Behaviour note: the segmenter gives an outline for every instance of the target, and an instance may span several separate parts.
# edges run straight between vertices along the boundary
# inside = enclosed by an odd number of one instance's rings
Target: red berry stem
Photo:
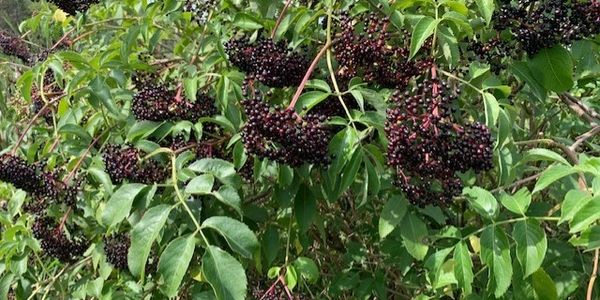
[[[68,217],[72,211],[72,207],[70,205],[68,209],[65,213],[61,219],[61,220],[57,228],[56,227],[56,231],[58,234],[62,233],[64,226]]]
[[[287,108],[289,110],[293,110],[307,82],[310,78],[320,59],[326,52],[328,48],[332,45],[332,42],[327,42],[316,56],[309,67],[302,81],[298,87],[296,91],[296,92]]]
[[[276,33],[278,28],[280,25],[285,15],[288,8],[291,4],[292,0],[287,0],[284,7],[281,12],[272,31],[271,35],[271,39],[274,39]]]

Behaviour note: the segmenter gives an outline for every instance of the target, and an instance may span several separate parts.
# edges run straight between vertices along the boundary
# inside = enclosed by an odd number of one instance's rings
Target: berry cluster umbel
[[[490,55],[516,56],[521,50],[531,56],[537,53],[542,49],[550,48],[558,44],[568,44],[574,41],[600,34],[600,4],[596,1],[584,1],[574,0],[570,1],[560,0],[520,0],[518,1],[509,1],[496,11],[493,18],[494,28],[500,32],[507,32],[512,35],[516,43],[506,40],[501,41],[497,39],[482,44],[487,44],[490,52],[498,52]],[[486,47],[477,47],[479,57]]]
[[[438,202],[442,204],[447,203],[462,192],[462,181],[456,176],[456,172],[462,172],[472,169],[478,172],[492,168],[492,139],[489,129],[478,123],[461,126],[453,122],[451,104],[458,96],[450,92],[447,84],[436,78],[419,83],[413,91],[397,92],[392,98],[393,108],[389,109],[385,129],[389,142],[387,155],[389,164],[397,172],[397,183],[405,193],[411,203],[422,206]]]
[[[69,239],[63,231],[62,225],[57,225],[50,217],[40,217],[36,219],[32,229],[34,235],[36,239],[40,240],[40,244],[43,251],[46,255],[56,258],[63,262],[71,262],[75,260],[85,252],[89,244],[83,237],[72,237]]]
[[[277,43],[269,38],[260,37],[256,42],[252,43],[246,38],[232,40],[225,44],[225,48],[231,63],[249,76],[270,87],[274,87],[278,88],[292,86],[296,86],[300,84],[310,63],[308,59],[303,55],[291,51],[283,40]]]
[[[206,23],[211,10],[216,6],[217,2],[216,0],[187,0],[183,6],[183,10],[192,14],[192,20],[201,25]]]
[[[0,30],[0,52],[10,56],[14,56],[20,59],[25,62],[29,63],[32,59],[32,54],[24,41],[19,37],[13,35],[3,30]]]
[[[181,92],[172,91],[167,87],[151,76],[134,76],[133,81],[137,89],[132,102],[132,111],[137,120],[164,121],[173,121],[186,120],[196,122],[199,118],[213,115],[217,113],[214,99],[203,93],[199,93],[195,102],[192,102],[182,97]]]
[[[340,19],[339,31],[334,44],[335,55],[340,67],[338,74],[339,78],[348,80],[356,76],[362,76],[365,81],[387,88],[404,88],[412,78],[421,74],[430,67],[432,63],[429,59],[418,61],[409,60],[409,49],[405,46],[395,46],[390,43],[391,36],[387,29],[389,25],[389,19],[380,17],[374,13],[356,21],[347,14],[341,14]],[[362,30],[355,25],[363,23]]]
[[[84,12],[88,10],[91,6],[100,2],[100,0],[49,0],[62,10],[67,13],[71,15],[75,15],[79,12]]]
[[[292,109],[272,108],[259,98],[242,100],[247,120],[242,131],[243,142],[248,153],[293,166],[297,166],[307,163],[326,165],[330,162],[327,151],[331,133],[324,123],[326,116],[311,114],[300,117]]]
[[[120,183],[126,180],[132,182],[151,184],[163,182],[167,177],[169,173],[168,167],[162,166],[156,161],[151,159],[141,161],[143,155],[141,151],[133,147],[111,144],[106,146],[103,156],[106,170],[114,183]]]
[[[118,234],[113,236],[104,238],[104,248],[107,260],[111,264],[116,268],[123,270],[127,270],[128,266],[127,259],[128,251],[131,243],[128,234]]]

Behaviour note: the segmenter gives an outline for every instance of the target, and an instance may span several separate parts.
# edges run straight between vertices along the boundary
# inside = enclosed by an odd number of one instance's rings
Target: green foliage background
[[[462,174],[468,188],[449,207],[412,207],[394,185],[392,172],[386,168],[384,121],[390,90],[369,86],[357,78],[339,91],[328,84],[330,52],[321,60],[299,103],[311,107],[333,95],[350,94],[373,110],[354,109],[349,116],[331,121],[340,126],[329,147],[334,160],[328,168],[306,166],[295,169],[245,155],[239,132],[244,120],[240,108],[243,75],[229,64],[222,45],[234,36],[271,32],[284,3],[267,0],[221,0],[205,27],[191,22],[191,14],[182,12],[180,1],[104,0],[86,13],[63,18],[46,1],[32,3],[33,15],[16,26],[36,51],[46,50],[65,35],[76,42],[31,67],[9,57],[0,56],[0,147],[9,153],[35,113],[31,113],[31,90],[43,86],[43,74],[51,69],[65,95],[59,98],[50,125],[37,119],[18,151],[28,162],[47,161],[49,167],[72,170],[83,156],[81,171],[87,182],[67,225],[81,229],[93,242],[81,260],[66,264],[45,256],[30,231],[34,218],[21,208],[32,199],[5,183],[0,184],[3,209],[0,213],[0,297],[22,299],[162,299],[245,299],[255,282],[275,283],[280,273],[291,292],[313,299],[583,299],[599,295],[597,284],[588,285],[600,245],[600,160],[598,142],[599,38],[544,50],[533,58],[506,61],[506,69],[497,76],[465,50],[470,38],[485,31],[496,5],[492,0],[338,1],[316,1],[310,8],[294,1],[277,30],[276,39],[287,39],[293,47],[308,46],[315,52],[333,35],[327,24],[349,9],[354,15],[369,10],[390,17],[394,30],[412,32],[411,53],[417,54],[429,36],[437,39],[435,59],[443,78],[464,90],[458,101],[466,119],[486,122],[495,135],[495,169],[483,175]],[[157,67],[165,78],[182,86],[191,100],[200,89],[217,99],[220,115],[196,122],[161,123],[136,121],[131,114],[132,73]],[[174,168],[168,182],[159,185],[113,184],[104,170],[101,153],[104,144],[129,142]],[[195,160],[190,153],[176,153],[155,143],[168,135],[201,133],[207,122],[221,125],[231,161],[216,159]],[[132,238],[127,271],[116,270],[106,261],[102,237],[118,232],[129,232]],[[245,183],[237,173],[247,163],[252,164],[255,178]],[[294,88],[272,90],[286,104],[295,92]],[[144,274],[147,257],[159,260],[156,274]],[[60,219],[66,207],[54,205],[48,213]]]

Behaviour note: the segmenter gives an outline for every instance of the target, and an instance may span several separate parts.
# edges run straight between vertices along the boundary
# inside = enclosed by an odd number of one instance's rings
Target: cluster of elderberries
[[[213,7],[217,4],[216,0],[188,0],[184,3],[183,10],[192,14],[192,20],[196,22],[201,25],[206,23],[208,19],[209,14]]]
[[[505,3],[494,15],[494,28],[499,31],[507,30],[513,35],[523,51],[530,55],[534,55],[542,49],[551,47],[557,44],[567,44],[572,41],[600,34],[600,4],[595,1],[585,1],[574,0],[570,1],[558,0],[520,0],[515,3]]]
[[[27,63],[31,61],[32,55],[29,49],[24,41],[19,37],[13,35],[3,30],[0,30],[0,52],[10,56],[14,56],[18,58]]]
[[[214,99],[203,93],[199,93],[195,102],[189,101],[182,96],[180,91],[176,92],[171,90],[152,76],[134,76],[133,81],[137,89],[132,102],[132,111],[137,120],[164,121],[170,121],[187,120],[195,122],[202,117],[211,116],[216,113],[216,109]]]
[[[169,170],[164,166],[160,165],[157,161],[150,159],[141,162],[143,155],[141,151],[133,147],[110,144],[106,148],[103,154],[103,158],[107,172],[114,183],[120,183],[126,180],[133,182],[143,183],[147,184],[163,182],[167,178]]]
[[[293,110],[278,107],[272,108],[259,98],[242,100],[242,103],[247,119],[242,131],[243,142],[248,153],[293,166],[297,166],[307,163],[326,165],[330,162],[327,151],[331,133],[325,124],[326,117],[322,115],[308,114],[302,117],[298,116]]]
[[[70,262],[75,260],[84,253],[89,245],[88,241],[81,237],[67,237],[62,224],[58,224],[48,217],[37,217],[32,228],[33,233],[36,239],[40,240],[40,244],[43,251],[46,255],[57,258],[63,262]]]
[[[462,192],[462,183],[455,173],[472,169],[477,172],[492,169],[492,140],[491,133],[485,126],[478,123],[462,126],[454,123],[451,105],[458,95],[450,92],[448,84],[436,78],[418,84],[412,91],[398,92],[393,95],[392,100],[394,107],[388,110],[385,130],[389,141],[387,155],[388,163],[397,172],[397,183],[404,192],[411,203],[421,206],[434,203],[446,204]]]
[[[515,56],[515,51],[510,44],[503,40],[499,38],[494,38],[486,42],[480,41],[475,41],[469,44],[468,50],[473,52],[480,60],[487,62],[490,66],[491,71],[497,74],[502,70],[507,63],[503,62],[504,57]]]
[[[127,256],[130,245],[130,237],[126,234],[118,234],[113,236],[104,238],[104,248],[107,260],[111,264],[115,267],[124,270],[128,269]]]
[[[195,155],[196,159],[209,158],[225,158],[224,150],[220,147],[225,140],[225,139],[220,140],[216,140],[204,138],[198,140],[194,138],[186,139],[183,135],[179,135],[174,137],[165,139],[161,143],[162,147],[166,147],[179,152],[186,150],[192,151]]]
[[[54,4],[62,10],[67,13],[71,15],[75,15],[79,12],[83,12],[88,11],[89,7],[100,2],[100,0],[49,0]]]
[[[286,42],[282,41],[276,43],[270,38],[261,37],[252,44],[248,38],[234,39],[226,43],[225,48],[231,63],[242,71],[246,73],[250,78],[255,79],[268,86],[278,88],[290,86],[297,86],[301,82],[310,63],[305,56],[290,50]]]
[[[337,74],[340,78],[348,80],[356,76],[362,76],[365,81],[389,88],[404,88],[413,77],[420,75],[432,66],[432,61],[428,59],[413,61],[409,59],[409,48],[405,46],[395,46],[390,43],[391,35],[387,30],[389,23],[389,18],[382,18],[375,14],[368,15],[357,21],[353,20],[348,14],[341,14],[340,19],[340,28],[335,40],[334,46],[336,58],[341,67]],[[362,21],[363,25],[362,31],[355,26]]]

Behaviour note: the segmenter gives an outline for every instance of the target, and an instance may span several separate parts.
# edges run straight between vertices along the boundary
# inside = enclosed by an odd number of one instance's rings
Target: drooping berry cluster
[[[89,7],[100,2],[100,0],[49,0],[62,10],[67,13],[71,15],[75,15],[79,12],[83,12],[88,11]]]
[[[135,148],[128,146],[123,147],[119,145],[112,144],[106,146],[103,158],[107,172],[114,183],[121,183],[125,180],[132,182],[145,183],[147,184],[163,182],[167,177],[169,171],[167,167],[160,165],[156,160],[148,159],[142,162],[141,159],[143,155],[141,151]]]
[[[31,61],[32,55],[25,42],[19,37],[13,35],[3,30],[0,30],[0,52],[10,56],[14,56],[18,58],[27,63]]]
[[[104,248],[107,260],[111,264],[115,267],[119,269],[126,270],[128,267],[127,258],[128,252],[130,245],[130,237],[126,234],[120,234],[104,238]]]
[[[494,14],[494,28],[499,31],[509,31],[514,37],[523,51],[530,55],[534,55],[542,49],[552,47],[558,44],[568,44],[572,41],[600,34],[600,4],[595,1],[585,1],[573,0],[569,1],[559,0],[521,0],[514,3],[507,3]]]
[[[397,183],[405,193],[411,203],[422,206],[428,204],[438,203],[442,204],[447,203],[462,192],[462,183],[455,173],[472,169],[477,172],[492,169],[492,140],[490,131],[483,125],[477,123],[464,126],[453,123],[451,104],[457,94],[450,93],[448,85],[438,79],[430,79],[418,84],[412,91],[398,92],[392,97],[393,107],[388,112],[385,130],[389,141],[387,157],[388,163],[397,172]]]
[[[340,18],[340,28],[334,46],[336,58],[340,65],[338,77],[348,80],[356,76],[361,76],[366,81],[387,88],[404,88],[412,78],[421,74],[431,66],[431,59],[413,61],[409,59],[409,49],[405,46],[395,46],[390,43],[391,35],[388,31],[389,18],[382,18],[375,14],[371,14],[356,22],[347,14],[343,14]],[[361,20],[364,24],[362,31],[356,26]]]
[[[27,162],[20,158],[9,154],[5,154],[0,159],[0,180],[6,182],[13,184],[16,188],[21,189],[30,194],[37,197],[43,198],[58,199],[59,195],[59,190],[53,181],[54,177],[51,173],[43,172],[39,166],[30,165]]]
[[[40,217],[36,219],[32,229],[34,235],[36,239],[40,240],[40,244],[43,251],[46,255],[56,258],[63,262],[71,262],[75,260],[85,252],[89,244],[88,241],[81,237],[73,237],[72,235],[70,240],[64,232],[63,226],[57,224],[50,217]]]
[[[203,93],[199,93],[195,102],[189,101],[181,96],[181,91],[177,92],[169,89],[163,84],[159,82],[151,76],[147,77],[135,76],[133,81],[137,89],[137,91],[133,98],[132,105],[132,111],[137,120],[164,121],[170,121],[187,120],[195,122],[200,118],[210,116],[216,114],[216,109],[214,99]]]
[[[248,153],[293,166],[297,166],[307,163],[326,165],[330,162],[327,151],[331,133],[324,123],[326,116],[311,114],[300,117],[292,110],[277,108],[271,109],[268,104],[258,98],[241,101],[248,119],[242,131],[243,142]]]
[[[280,88],[290,86],[297,86],[301,82],[310,63],[308,59],[303,55],[291,51],[283,40],[277,43],[269,38],[260,37],[256,42],[252,43],[246,38],[232,40],[225,44],[225,48],[231,63],[252,78],[254,78],[267,86]]]
[[[201,25],[206,23],[210,12],[216,4],[216,0],[188,0],[184,3],[183,10],[192,14],[192,20]]]

